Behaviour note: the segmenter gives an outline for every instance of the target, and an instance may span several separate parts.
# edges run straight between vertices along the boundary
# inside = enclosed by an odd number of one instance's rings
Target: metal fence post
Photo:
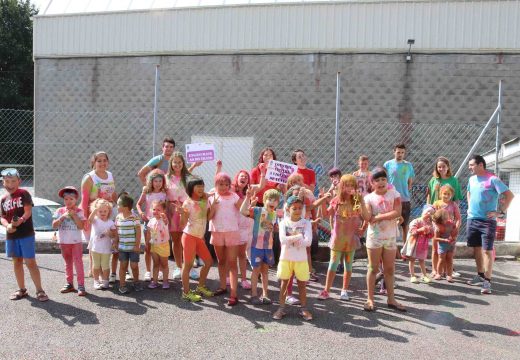
[[[153,120],[153,137],[152,152],[152,156],[155,156],[156,136],[157,126],[157,113],[158,107],[159,85],[159,69],[160,65],[158,64],[156,65],[155,74],[155,84],[154,99]]]
[[[500,125],[502,106],[502,80],[500,80],[499,84],[498,105],[498,111],[496,125],[496,141],[495,162],[495,174],[498,178],[499,176],[499,153],[501,144],[500,143]]]
[[[334,159],[334,167],[338,167],[338,159],[339,139],[339,132],[340,110],[340,99],[341,91],[340,87],[341,83],[340,72],[337,72],[337,80],[336,101],[336,109],[335,138]]]

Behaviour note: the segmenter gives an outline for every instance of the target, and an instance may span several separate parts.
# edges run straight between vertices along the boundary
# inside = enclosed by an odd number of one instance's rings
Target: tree
[[[33,96],[34,66],[32,58],[32,24],[31,17],[37,14],[35,7],[31,5],[29,0],[0,0],[0,109],[33,109]]]

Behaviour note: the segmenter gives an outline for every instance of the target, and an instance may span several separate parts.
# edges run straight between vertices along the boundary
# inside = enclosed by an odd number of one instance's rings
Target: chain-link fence
[[[80,186],[82,176],[90,170],[89,157],[96,151],[104,150],[110,155],[110,170],[114,175],[118,191],[125,190],[138,197],[140,186],[136,173],[152,157],[153,125],[153,112],[40,112],[0,110],[1,166],[17,166],[21,170],[27,185],[33,183],[38,196],[57,200],[57,189],[66,185]],[[186,143],[209,142],[215,144],[216,156],[224,162],[224,170],[233,176],[239,169],[251,169],[256,165],[261,149],[268,146],[274,148],[278,160],[290,162],[293,150],[300,148],[305,150],[311,168],[316,171],[319,187],[329,186],[327,172],[334,164],[335,119],[270,116],[190,115],[159,111],[157,124],[156,149],[160,150],[163,136],[174,136],[177,150],[184,152]],[[426,198],[426,185],[431,177],[436,157],[445,156],[450,159],[454,174],[483,128],[483,124],[441,124],[378,122],[341,119],[339,132],[338,167],[346,173],[356,170],[359,154],[369,155],[371,168],[393,158],[393,146],[401,141],[407,145],[407,158],[414,166],[416,175],[412,193],[412,216],[418,216]],[[209,162],[196,169],[196,173],[204,177],[208,187],[212,186],[215,163]],[[489,131],[475,152],[481,153],[494,148],[495,131]],[[463,190],[466,186],[469,172],[464,170],[459,179]],[[461,202],[461,214],[466,215],[466,200]],[[33,115],[34,119],[34,144],[33,140]]]

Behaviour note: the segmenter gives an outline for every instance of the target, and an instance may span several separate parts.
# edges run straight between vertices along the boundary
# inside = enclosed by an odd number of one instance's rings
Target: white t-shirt
[[[375,191],[369,194],[364,198],[365,204],[371,208],[371,215],[375,216],[380,214],[384,214],[394,210],[394,199],[400,198],[400,194],[394,189],[388,189],[384,195],[379,195],[375,193]],[[377,222],[373,224],[369,224],[367,235],[368,239],[377,239],[382,240],[387,239],[396,238],[397,234],[397,223],[396,219],[390,219]]]
[[[310,221],[303,218],[296,222],[291,221],[290,218],[285,217],[279,224],[279,232],[281,247],[280,260],[297,261],[307,261],[307,254],[306,247],[310,246],[312,242],[312,226]]]
[[[67,216],[61,224],[58,229],[58,243],[63,244],[74,244],[82,242],[82,229],[78,229],[77,225],[71,217]],[[54,212],[53,218],[58,219],[68,212],[67,207],[61,207]],[[86,220],[82,209],[76,207],[76,215],[82,220]]]
[[[90,242],[90,249],[95,252],[103,254],[111,254],[112,242],[113,240],[110,236],[110,230],[114,230],[116,229],[114,221],[110,220],[104,221],[101,220],[96,216],[92,222],[91,238]]]
[[[207,221],[207,205],[208,203],[206,199],[195,201],[189,198],[185,200],[182,206],[188,213],[188,221],[186,226],[183,231],[183,232],[198,238],[203,238],[205,233]]]

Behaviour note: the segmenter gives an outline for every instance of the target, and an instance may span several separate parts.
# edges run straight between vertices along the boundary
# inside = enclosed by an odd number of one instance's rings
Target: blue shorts
[[[140,259],[140,253],[136,252],[119,251],[119,261],[122,262],[127,262],[129,261],[134,263],[138,263]]]
[[[447,242],[438,242],[438,254],[444,254],[449,252],[453,252],[455,249],[455,244],[451,244]]]
[[[15,257],[20,258],[31,259],[35,258],[35,236],[30,236],[25,238],[6,240],[6,257]]]
[[[253,247],[251,248],[250,263],[252,268],[256,268],[260,266],[261,266],[262,262],[270,266],[274,265],[274,254],[272,249],[258,249]]]
[[[467,247],[482,247],[483,250],[489,251],[493,250],[493,247],[495,239],[496,227],[496,220],[488,219],[467,219]]]

